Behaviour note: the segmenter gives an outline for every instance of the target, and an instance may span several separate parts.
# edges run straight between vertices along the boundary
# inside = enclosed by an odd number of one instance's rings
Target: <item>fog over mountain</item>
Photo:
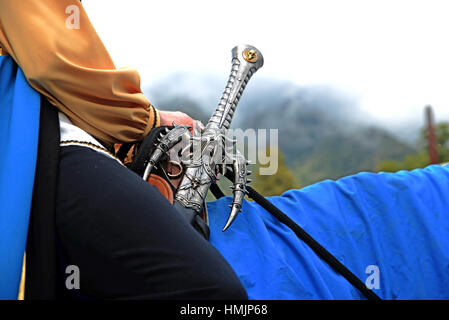
[[[289,81],[261,78],[256,76],[257,80],[251,80],[239,104],[238,110],[232,126],[244,125],[240,121],[244,122],[247,112],[252,112],[254,107],[259,111],[274,110],[285,102],[294,102],[289,109],[293,112],[299,111],[316,112],[326,117],[335,118],[336,122],[345,125],[350,122],[349,130],[355,125],[373,125],[384,129],[399,139],[411,144],[416,143],[417,130],[423,123],[423,114],[418,114],[413,118],[408,117],[403,119],[398,118],[385,120],[376,119],[359,108],[357,97],[328,86],[299,86]],[[154,103],[163,109],[171,110],[184,109],[180,102],[188,101],[203,111],[206,119],[211,115],[217,104],[227,80],[227,75],[222,75],[175,73],[159,79],[144,90]],[[272,123],[266,127],[274,127]]]
[[[399,127],[397,132],[391,125],[388,130],[359,108],[357,98],[330,87],[322,86],[311,86],[301,87],[287,81],[259,78],[250,81],[241,99],[232,124],[233,128],[254,128],[279,129],[279,145],[286,158],[287,163],[293,170],[301,185],[306,185],[327,178],[335,178],[361,171],[376,171],[379,161],[388,159],[399,160],[416,149],[413,143],[420,126],[407,127],[408,132],[404,134],[404,129]],[[222,77],[207,75],[173,74],[159,81],[144,91],[154,105],[165,110],[181,110],[206,123],[220,99],[227,77]]]

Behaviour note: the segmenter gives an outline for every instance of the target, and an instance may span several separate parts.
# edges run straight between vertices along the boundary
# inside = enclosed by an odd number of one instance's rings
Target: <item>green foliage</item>
[[[400,170],[412,170],[418,168],[423,168],[427,166],[430,162],[429,157],[427,152],[423,151],[416,154],[409,155],[405,157],[403,161],[386,160],[381,162],[379,165],[379,171],[390,172],[396,172]]]
[[[401,170],[413,170],[413,169],[426,167],[430,162],[428,152],[427,127],[421,129],[420,140],[419,138],[418,144],[420,148],[420,151],[414,154],[407,155],[402,161],[396,161],[388,160],[382,161],[379,165],[379,171],[394,172]],[[440,122],[435,127],[435,133],[437,141],[437,147],[440,163],[449,162],[449,122]]]
[[[253,187],[260,193],[266,196],[273,196],[280,195],[284,192],[290,189],[296,189],[300,187],[296,180],[294,174],[288,167],[285,162],[283,154],[278,149],[278,168],[277,172],[273,175],[260,175],[260,167],[259,165],[255,171],[254,169],[254,182],[250,185]]]

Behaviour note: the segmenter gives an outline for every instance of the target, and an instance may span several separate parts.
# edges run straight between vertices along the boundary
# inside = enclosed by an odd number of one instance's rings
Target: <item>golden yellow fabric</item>
[[[24,300],[25,298],[25,288],[26,270],[26,252],[24,255],[23,262],[21,278],[19,289],[18,300]]]
[[[159,126],[159,117],[157,111],[141,92],[139,73],[131,68],[117,69],[84,10],[78,0],[0,0],[0,45],[17,63],[22,69],[30,85],[39,92],[48,97],[50,102],[68,116],[73,123],[100,140],[111,143],[141,140],[153,126]],[[66,12],[69,6],[77,6],[79,10],[79,28],[68,27],[67,22],[70,18],[71,11]]]

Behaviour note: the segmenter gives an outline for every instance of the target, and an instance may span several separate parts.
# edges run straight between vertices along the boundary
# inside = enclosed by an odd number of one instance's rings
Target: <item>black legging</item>
[[[67,146],[61,148],[56,208],[56,224],[62,255],[62,271],[68,265],[76,265],[80,272],[80,289],[70,291],[76,297],[116,299],[247,299],[246,292],[233,270],[217,250],[198,234],[158,191],[115,160],[85,147]]]

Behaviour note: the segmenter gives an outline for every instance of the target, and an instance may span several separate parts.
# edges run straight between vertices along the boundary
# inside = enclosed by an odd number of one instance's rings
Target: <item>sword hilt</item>
[[[197,138],[199,150],[195,153],[199,158],[194,155],[191,162],[184,163],[187,167],[184,175],[178,187],[175,197],[175,204],[179,211],[187,213],[191,216],[200,214],[202,210],[211,183],[217,179],[217,166],[222,165],[223,155],[220,151],[225,138],[224,137],[231,124],[234,113],[240,98],[248,82],[252,76],[263,64],[263,57],[259,50],[252,46],[246,45],[239,45],[232,49],[232,69],[226,87],[215,111],[205,128]],[[224,230],[229,226],[241,210],[241,205],[245,192],[245,187],[247,180],[246,160],[240,156],[235,157],[225,153],[225,160],[232,160],[235,172],[243,173],[242,177],[236,180],[234,188],[234,200],[231,206],[231,213]]]
[[[232,49],[232,66],[230,75],[226,86],[217,108],[207,125],[206,128],[212,127],[229,129],[236,108],[240,98],[249,80],[256,71],[263,66],[263,57],[260,51],[255,47],[248,45],[238,45]]]

